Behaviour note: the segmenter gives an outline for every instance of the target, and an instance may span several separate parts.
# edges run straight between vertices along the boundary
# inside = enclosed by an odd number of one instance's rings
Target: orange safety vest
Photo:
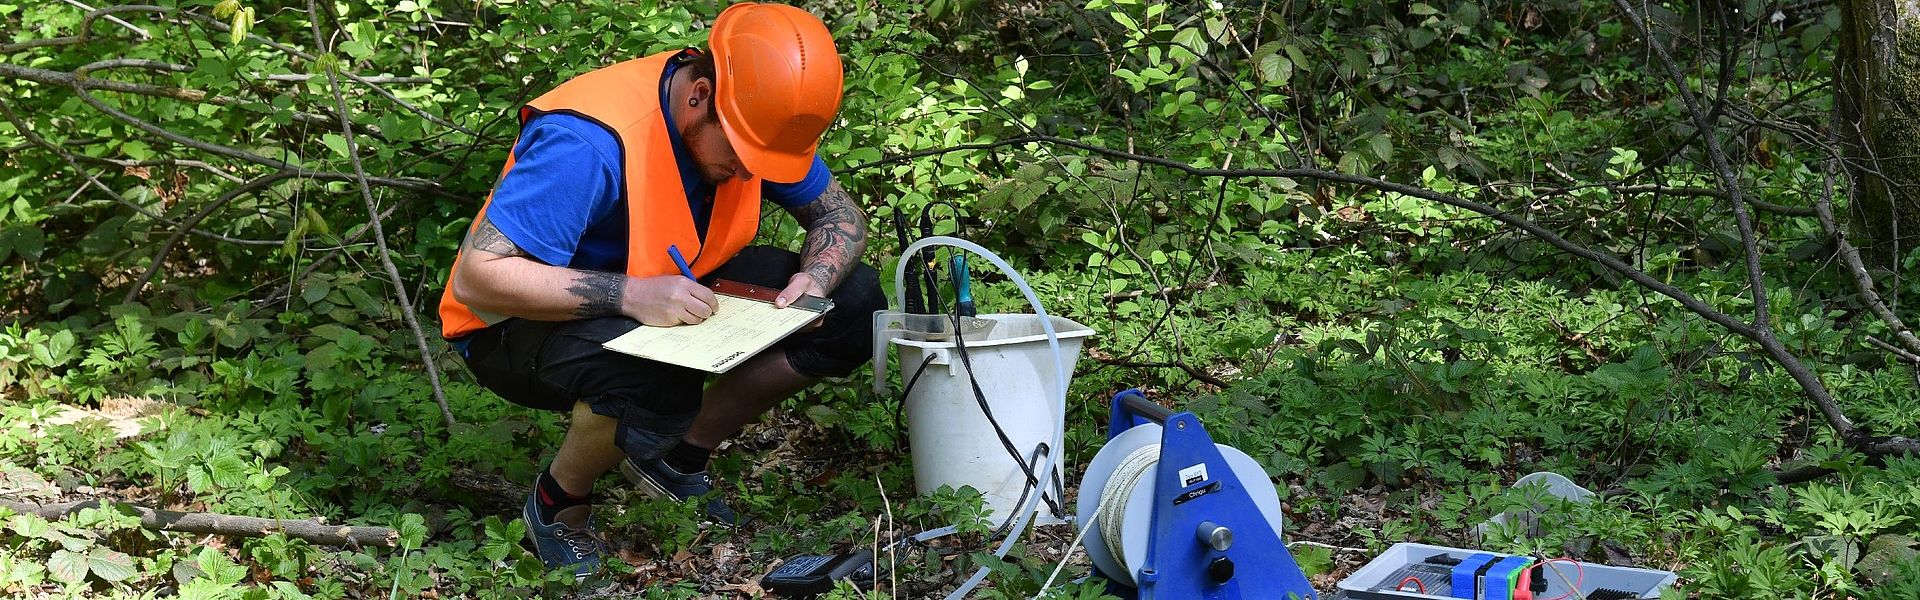
[[[628,208],[627,274],[636,278],[678,274],[678,269],[666,250],[675,245],[688,260],[695,275],[704,276],[731,259],[756,236],[760,214],[761,178],[731,179],[717,187],[705,239],[697,233],[659,103],[661,77],[669,60],[679,52],[667,52],[608,66],[575,77],[520,108],[521,125],[542,114],[561,112],[588,119],[612,131],[621,148],[623,180],[620,193]],[[440,314],[444,338],[454,339],[506,319],[504,315],[477,313],[455,298],[450,284],[441,299]],[[516,160],[510,149],[500,180],[513,168]],[[483,205],[470,230],[484,220],[487,205]],[[458,257],[448,281],[458,269]]]

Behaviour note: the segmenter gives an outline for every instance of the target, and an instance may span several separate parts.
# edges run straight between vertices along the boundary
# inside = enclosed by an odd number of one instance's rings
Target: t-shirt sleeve
[[[611,134],[586,121],[571,123],[558,118],[566,115],[549,115],[536,118],[525,130],[517,147],[515,164],[497,186],[486,214],[497,229],[515,244],[540,261],[550,265],[568,266],[589,226],[606,216],[618,202],[619,180],[615,160],[590,140],[596,132],[611,139]]]
[[[828,188],[833,176],[823,159],[816,153],[814,162],[806,176],[800,182],[788,183],[764,182],[762,196],[785,208],[794,208],[809,204]]]

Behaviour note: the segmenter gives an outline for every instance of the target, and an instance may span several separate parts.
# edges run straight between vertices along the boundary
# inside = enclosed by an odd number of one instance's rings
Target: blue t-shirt
[[[626,269],[628,210],[619,193],[624,179],[619,145],[612,132],[589,120],[568,114],[557,113],[538,116],[525,124],[515,149],[516,163],[496,187],[486,215],[494,225],[517,246],[545,264],[581,269],[618,272]],[[703,179],[672,123],[671,108],[662,85],[663,116],[696,224],[703,238],[715,188]],[[828,186],[833,175],[818,154],[807,176],[798,183],[762,182],[762,197],[790,209],[813,202]],[[671,76],[677,65],[671,62],[662,79]]]

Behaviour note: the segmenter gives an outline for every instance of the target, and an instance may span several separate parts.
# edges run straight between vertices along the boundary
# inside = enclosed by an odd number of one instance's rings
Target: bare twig
[[[1916,354],[1873,336],[1868,335],[1864,339],[1872,345],[1893,354],[1901,360],[1920,367],[1920,354]]]
[[[433,79],[429,77],[409,76],[393,76],[379,75],[377,76],[362,76],[363,80],[369,83],[386,84],[420,84],[433,83]],[[263,80],[279,82],[305,82],[317,76],[311,74],[266,74],[255,76]]]
[[[1718,115],[1708,113],[1695,98],[1685,76],[1642,16],[1635,12],[1627,0],[1614,0],[1616,6],[1634,25],[1676,88],[1682,101],[1706,145],[1708,157],[1733,207],[1741,237],[1755,311],[1752,327],[1743,335],[1761,346],[1801,387],[1803,391],[1816,405],[1840,439],[1851,448],[1871,456],[1920,453],[1920,440],[1902,437],[1872,437],[1865,434],[1846,416],[1821,379],[1776,338],[1769,324],[1770,309],[1766,294],[1766,282],[1759,264],[1759,253],[1747,207],[1748,200],[1743,196],[1738,179],[1718,136],[1713,133]],[[1832,185],[1829,166],[1826,190],[1816,209],[1823,218],[1823,229],[1832,223],[1830,200]],[[1871,278],[1863,284],[1863,290],[1870,292]]]
[[[205,206],[199,211],[187,218],[161,246],[147,268],[123,296],[122,303],[132,303],[137,299],[139,294],[163,266],[173,249],[186,234],[190,230],[221,207],[235,199],[264,189],[282,180],[296,176],[298,172],[291,170],[282,170],[247,182],[228,191]]]
[[[78,164],[79,159],[88,159],[120,164],[132,161],[118,161],[75,155],[50,142],[27,127],[26,123],[15,114],[5,102],[0,102],[0,115],[13,125],[20,134],[27,139],[29,146],[39,146],[59,156],[92,187],[101,191],[117,202],[161,223],[198,235],[226,242],[245,245],[276,245],[281,241],[240,239],[198,229],[167,218],[127,199],[116,190],[106,185]],[[230,177],[231,175],[199,161],[181,161],[196,163],[213,172]]]
[[[133,24],[114,16],[103,16],[106,20],[112,23],[117,24],[137,34],[143,41],[151,38],[151,34],[146,30]],[[62,0],[67,4],[81,9],[90,13],[94,13],[98,10],[77,0]]]
[[[1104,294],[1102,299],[1110,303],[1136,298],[1149,294],[1165,297],[1178,293],[1187,293],[1204,290],[1211,289],[1219,285],[1218,281],[1209,280],[1201,282],[1193,282],[1185,285],[1164,287],[1154,290],[1139,289],[1123,292]]]
[[[1823,232],[1837,244],[1840,257],[1854,283],[1862,301],[1874,315],[1888,325],[1894,336],[1904,347],[1907,356],[1920,355],[1920,338],[1889,307],[1877,292],[1875,283],[1857,248],[1851,244],[1838,227],[1837,221],[1831,210],[1835,179],[1834,172],[1836,165],[1830,160],[1825,168],[1823,190],[1815,206]]]
[[[1853,423],[1840,408],[1823,382],[1776,338],[1770,325],[1771,310],[1751,216],[1738,179],[1718,136],[1714,134],[1715,122],[1695,97],[1686,77],[1642,16],[1635,12],[1627,0],[1614,0],[1615,5],[1634,25],[1676,88],[1682,102],[1697,129],[1701,130],[1712,167],[1731,203],[1740,235],[1754,309],[1752,325],[1742,335],[1757,343],[1793,378],[1816,405],[1839,436],[1851,442],[1857,433]]]
[[[228,103],[201,90],[160,86],[110,80],[84,79],[68,72],[41,69],[4,63],[0,63],[0,76],[59,86],[80,87],[174,99],[193,102]]]
[[[1195,379],[1221,389],[1230,387],[1229,383],[1205,371],[1183,361],[1177,360],[1162,362],[1133,362],[1099,355],[1089,354],[1095,361],[1107,365],[1129,368],[1171,368],[1180,369]]]
[[[93,20],[105,18],[124,24],[125,22],[111,16],[118,13],[139,12],[164,12],[171,9],[149,5],[118,5],[90,11],[83,17],[80,27],[80,31],[77,35],[33,40],[8,44],[0,44],[0,55],[13,53],[24,50],[41,47],[73,45],[90,41]],[[136,33],[142,36],[142,41],[150,38],[144,30],[135,28]]]
[[[334,172],[321,172],[287,169],[254,179],[223,194],[181,223],[184,228],[191,228],[209,216],[220,207],[238,198],[258,191],[280,181],[291,178],[300,178],[321,181],[340,181],[357,180],[353,175]],[[164,242],[144,273],[124,295],[123,303],[133,302],[162,265],[180,239],[184,229],[176,229],[175,234]],[[367,181],[380,185],[415,191],[445,194],[439,187],[431,182],[411,178],[401,179],[366,177]]]
[[[438,367],[407,292],[406,283],[393,261],[386,240],[379,209],[372,196],[370,184],[359,155],[355,133],[349,111],[337,77],[333,60],[325,60],[323,64],[347,148],[347,153],[360,194],[366,206],[369,222],[382,266],[392,283],[404,320],[412,331],[423,363],[427,369],[434,399],[438,405],[446,425],[450,428],[456,423],[447,404],[441,382]],[[328,52],[327,40],[320,27],[321,13],[313,0],[307,0],[311,28],[317,45],[323,54]]]
[[[398,540],[397,532],[387,527],[333,525],[311,520],[289,520],[207,513],[193,513],[154,509],[125,504],[93,500],[46,505],[0,500],[0,505],[19,513],[34,514],[47,520],[56,520],[88,508],[98,508],[123,511],[138,516],[142,528],[189,533],[257,537],[277,533],[318,544],[337,546],[373,546],[392,547]]]

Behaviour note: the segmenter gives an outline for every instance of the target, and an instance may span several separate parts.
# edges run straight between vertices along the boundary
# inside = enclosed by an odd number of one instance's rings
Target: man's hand
[[[668,275],[646,278],[628,279],[623,300],[622,313],[646,325],[657,326],[669,326],[701,323],[718,309],[718,302],[711,290],[681,275]]]
[[[805,271],[793,274],[786,286],[776,297],[774,302],[775,308],[785,308],[805,295],[809,294],[823,298],[828,294],[822,287],[820,282],[811,274]]]

